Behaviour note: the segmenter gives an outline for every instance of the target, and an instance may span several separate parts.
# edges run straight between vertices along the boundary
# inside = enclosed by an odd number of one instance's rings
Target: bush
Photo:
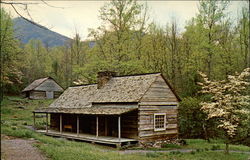
[[[162,146],[160,147],[165,148],[180,148],[182,147],[176,144],[162,144]]]
[[[211,138],[218,137],[218,135],[221,135],[214,122],[214,120],[206,120],[206,114],[204,114],[201,110],[200,102],[205,99],[208,99],[208,97],[186,97],[188,98],[183,98],[181,104],[180,102],[179,111],[179,118],[178,116],[180,136],[183,138],[203,138],[201,139],[207,138]]]
[[[212,145],[211,150],[219,150],[220,149],[220,145]]]

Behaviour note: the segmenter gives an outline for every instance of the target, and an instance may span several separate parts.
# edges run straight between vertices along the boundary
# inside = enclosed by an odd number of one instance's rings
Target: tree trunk
[[[207,128],[204,123],[202,126],[203,128],[205,141],[206,139],[208,143],[209,141],[210,143],[210,140],[208,136],[207,129]]]
[[[225,154],[229,154],[229,144],[230,143],[226,142]]]

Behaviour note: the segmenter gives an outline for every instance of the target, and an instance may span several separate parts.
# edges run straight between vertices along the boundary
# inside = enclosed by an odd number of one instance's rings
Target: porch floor
[[[65,131],[61,133],[59,131],[53,130],[48,130],[48,132],[45,131],[47,130],[37,130],[37,132],[42,133],[46,135],[58,137],[63,137],[63,138],[79,140],[96,143],[109,144],[115,145],[118,147],[125,145],[134,144],[138,142],[136,139],[124,138],[113,137],[105,136],[100,136],[96,137],[95,135],[81,133],[80,132],[78,136],[77,133],[71,132],[65,132]]]

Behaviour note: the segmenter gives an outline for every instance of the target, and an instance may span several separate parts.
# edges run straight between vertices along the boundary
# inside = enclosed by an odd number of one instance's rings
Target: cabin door
[[[54,94],[53,91],[46,91],[46,95],[47,99],[53,99],[54,98]]]

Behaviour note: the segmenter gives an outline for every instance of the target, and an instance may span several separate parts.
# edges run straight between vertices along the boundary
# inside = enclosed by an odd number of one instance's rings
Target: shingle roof
[[[44,82],[46,80],[50,78],[51,77],[47,77],[45,78],[41,78],[34,81],[32,83],[22,90],[22,92],[29,91],[34,89]]]
[[[92,102],[139,102],[139,101],[148,89],[153,82],[155,81],[156,77],[160,75],[160,73],[155,73],[157,74],[138,75],[134,76],[114,77],[105,84],[102,89],[99,89],[95,96],[95,97]]]
[[[97,84],[94,84],[74,87],[70,87],[57,99],[50,105],[48,109],[43,110],[49,112],[53,110],[53,112],[73,113],[92,114],[99,114],[103,113],[108,114],[120,114],[134,109],[134,107],[130,108],[119,107],[115,108],[110,108],[105,107],[105,108],[96,107],[91,103],[117,103],[124,102],[128,103],[133,102],[139,102],[140,100],[150,87],[152,83],[156,80],[157,77],[162,75],[159,73],[152,74],[138,75],[129,76],[113,77],[101,88],[97,90]],[[42,110],[36,110],[39,111],[44,111]]]
[[[136,108],[113,108],[107,107],[103,108],[97,107],[87,107],[85,108],[49,108],[39,109],[34,112],[37,113],[60,113],[77,114],[85,114],[92,115],[90,114],[97,115],[95,114],[102,115],[118,115],[132,111],[138,109]]]
[[[91,107],[92,102],[102,103],[105,102],[139,102],[140,99],[154,81],[159,74],[158,72],[157,74],[153,74],[134,76],[118,77],[114,77],[109,80],[107,84],[100,89],[97,89],[97,84],[87,85],[86,86],[70,87],[56,100],[48,107],[73,108]]]
[[[97,91],[97,85],[95,84],[91,85],[90,85],[75,87],[70,87],[64,91],[62,95],[53,102],[49,107],[58,108],[74,108],[91,107],[92,99],[94,98]]]

